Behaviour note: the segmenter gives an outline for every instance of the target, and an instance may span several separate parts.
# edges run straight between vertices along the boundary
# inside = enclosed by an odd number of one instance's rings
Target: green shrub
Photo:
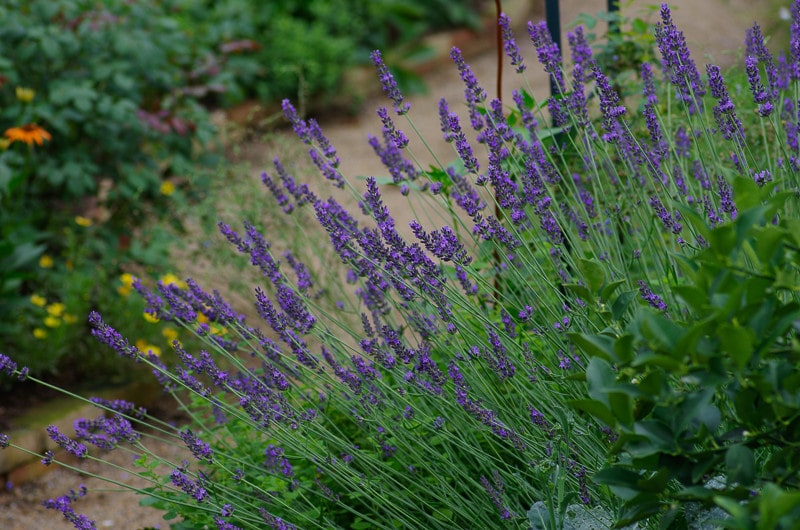
[[[213,155],[198,156],[198,146],[213,142],[214,130],[195,93],[203,84],[203,79],[191,76],[198,57],[163,3],[111,0],[101,3],[78,0],[4,1],[0,8],[0,125],[4,134],[0,148],[0,344],[19,351],[36,373],[57,368],[64,354],[86,361],[87,344],[80,345],[86,310],[109,301],[98,280],[114,279],[126,267],[151,267],[163,270],[166,264],[165,240],[155,231],[142,232],[139,228],[146,219],[170,219],[173,204],[202,194],[202,173],[196,163],[215,161]],[[48,304],[66,304],[65,313],[79,319],[78,324],[50,329],[44,342],[40,311],[29,303],[32,295],[44,296]]]

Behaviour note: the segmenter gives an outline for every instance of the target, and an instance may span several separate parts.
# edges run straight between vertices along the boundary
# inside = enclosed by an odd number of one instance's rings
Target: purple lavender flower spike
[[[762,32],[758,24],[754,24],[746,33],[746,56],[753,56],[757,58],[759,64],[763,64],[767,80],[767,86],[769,97],[769,103],[774,104],[777,99],[779,91],[779,77],[778,70],[773,55],[766,46]]]
[[[64,449],[69,453],[81,459],[88,457],[88,451],[85,445],[75,441],[60,432],[58,428],[54,425],[49,425],[46,429],[49,436],[56,444]]]
[[[48,499],[42,503],[47,509],[52,509],[61,512],[68,521],[74,525],[77,530],[96,530],[96,526],[95,522],[84,515],[75,513],[71,505],[71,503],[87,494],[87,490],[85,486],[81,485],[78,492],[71,489],[69,495],[65,495],[55,498]]]
[[[792,80],[796,80],[800,78],[800,0],[795,0],[792,4],[790,11],[791,15],[790,44],[790,76]]]
[[[641,68],[641,75],[643,86],[643,94],[646,98],[646,102],[655,105],[658,100],[656,92],[654,76],[652,70],[652,66],[647,62],[643,62]]]
[[[562,60],[560,50],[553,40],[547,28],[546,23],[543,21],[536,24],[528,22],[528,32],[532,42],[536,48],[539,62],[543,65],[545,70],[551,77],[558,91],[554,96],[559,95],[566,94],[566,87],[562,70]]]
[[[213,458],[213,451],[209,445],[194,434],[191,430],[188,429],[180,433],[181,438],[197,460],[211,463]]]
[[[708,83],[712,96],[717,100],[717,104],[714,108],[713,111],[716,124],[724,138],[733,140],[741,146],[744,145],[745,135],[742,124],[736,115],[735,110],[735,106],[730,98],[722,76],[718,66],[709,64],[706,68],[708,76]]]
[[[596,64],[596,62],[593,57],[592,50],[585,37],[583,26],[578,26],[572,31],[568,31],[567,34],[568,43],[571,50],[571,58],[574,67],[579,69],[579,74],[574,72],[574,77],[581,82],[585,82],[592,79],[592,70]]]
[[[393,102],[395,112],[399,115],[405,114],[410,110],[411,104],[405,101],[393,76],[384,62],[380,50],[375,50],[370,55],[371,59],[378,70],[381,84],[384,92]]]
[[[518,46],[516,42],[509,18],[505,13],[501,13],[499,17],[499,24],[502,30],[505,52],[511,61],[511,65],[516,67],[515,69],[517,73],[521,73],[525,71],[526,68]]]
[[[699,110],[702,104],[701,99],[706,92],[694,62],[691,58],[689,49],[686,43],[683,32],[678,30],[671,18],[671,12],[666,3],[661,5],[661,16],[662,22],[656,25],[655,35],[657,43],[663,59],[662,64],[665,75],[668,75],[672,83],[678,90],[679,95],[684,102],[689,105],[689,112],[693,113]]]
[[[7,449],[10,443],[10,437],[9,435],[4,433],[0,433],[0,449]]]
[[[110,326],[105,323],[99,313],[92,311],[89,316],[89,323],[92,328],[91,333],[98,341],[114,349],[119,355],[130,359],[137,360],[141,359],[142,355],[140,351],[134,346],[130,345],[128,341],[118,332]]]
[[[459,71],[460,75],[466,86],[465,93],[465,98],[469,111],[471,123],[474,130],[479,131],[483,128],[484,124],[483,118],[477,106],[486,100],[487,96],[486,92],[479,84],[471,68],[467,65],[462,56],[461,52],[458,48],[454,47],[450,51],[450,56]]]
[[[668,307],[661,297],[653,293],[649,286],[643,280],[639,280],[637,283],[641,297],[652,307],[666,313]]]
[[[604,118],[603,125],[607,133],[604,137],[607,141],[617,138],[618,134],[616,125],[618,121],[625,113],[627,109],[620,102],[618,93],[612,88],[608,79],[597,66],[593,71],[599,94],[601,112]]]
[[[495,470],[493,473],[494,485],[492,485],[486,477],[482,476],[480,478],[480,482],[492,502],[499,511],[501,520],[507,520],[515,517],[515,514],[510,511],[503,501],[504,487],[504,483],[499,473]]]
[[[773,110],[772,98],[770,93],[764,86],[762,82],[758,67],[759,60],[753,56],[747,56],[745,59],[745,67],[754,101],[758,106],[758,112],[761,117],[767,117]]]
[[[17,367],[17,363],[10,358],[6,355],[0,353],[0,372],[5,372],[9,376],[13,376],[16,371]]]

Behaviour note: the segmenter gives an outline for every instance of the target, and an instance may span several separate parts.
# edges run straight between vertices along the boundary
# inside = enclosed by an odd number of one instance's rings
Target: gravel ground
[[[139,506],[137,495],[119,491],[98,480],[53,466],[53,470],[33,482],[14,487],[0,493],[0,528],[7,530],[49,529],[54,530],[73,528],[62,516],[41,506],[42,499],[63,495],[83,482],[89,489],[89,494],[74,504],[76,512],[86,514],[96,522],[98,528],[135,529],[154,527],[168,528],[159,511]],[[716,62],[730,64],[732,56],[723,54],[723,50],[738,49],[743,41],[745,29],[756,19],[775,18],[765,7],[775,3],[768,0],[678,0],[669,3],[679,8],[672,13],[676,23],[684,32],[701,70],[708,54],[713,54]],[[362,114],[353,120],[324,125],[324,130],[342,158],[342,171],[347,175],[385,174],[366,142],[367,133],[378,134],[380,125],[373,109],[388,104],[382,99],[366,102]],[[428,139],[440,136],[436,105],[440,97],[446,97],[454,110],[459,107],[464,88],[454,68],[448,66],[431,73],[426,79],[431,90],[430,94],[410,98],[412,105],[411,118]],[[493,87],[495,71],[494,53],[490,52],[469,61],[478,78],[487,87]],[[535,54],[528,48],[524,48],[530,66],[528,76],[539,98],[547,95],[547,81],[535,63]],[[243,147],[243,153],[249,153],[255,169],[263,168],[275,153],[263,153],[263,146],[255,144]],[[561,0],[561,19],[564,24],[572,20],[588,3],[582,0]],[[177,462],[182,458],[176,449],[166,446],[153,446],[155,450]],[[452,156],[452,148],[441,142],[433,146],[433,151],[449,160]],[[110,459],[120,466],[130,465],[131,455],[111,453]],[[140,486],[128,473],[113,471],[112,478]],[[97,473],[101,468],[93,461],[82,464],[85,473]],[[593,2],[588,10],[595,12],[604,7],[606,2]],[[510,90],[515,87],[509,79],[504,97],[510,101]],[[421,155],[423,166],[433,161]],[[391,196],[385,198],[393,212]],[[519,43],[525,42],[522,33],[518,33]],[[636,15],[636,5],[628,10]]]
[[[34,481],[17,486],[6,485],[6,490],[0,493],[0,530],[27,530],[46,529],[51,530],[74,529],[73,525],[57,512],[45,508],[42,504],[43,500],[68,494],[71,489],[77,489],[82,484],[88,488],[89,493],[71,505],[76,513],[84,514],[95,521],[97,528],[111,528],[119,530],[133,530],[145,528],[170,528],[162,518],[163,512],[150,508],[138,506],[142,497],[91,476],[93,474],[100,474],[135,487],[144,487],[148,485],[144,480],[122,470],[112,470],[97,461],[77,462],[69,460],[84,471],[79,473],[53,465],[44,475]],[[187,456],[186,450],[166,443],[148,441],[147,445],[150,450],[171,461],[178,462]],[[115,465],[130,469],[134,457],[131,453],[120,450],[105,452],[102,457]]]

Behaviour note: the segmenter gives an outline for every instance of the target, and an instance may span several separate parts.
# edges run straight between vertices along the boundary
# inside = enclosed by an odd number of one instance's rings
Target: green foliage
[[[446,1],[396,0],[317,0],[307,1],[285,0],[258,2],[250,0],[228,0],[216,1],[170,0],[182,29],[190,35],[195,46],[205,51],[203,72],[209,73],[212,85],[225,88],[211,100],[228,106],[254,96],[266,103],[280,101],[285,98],[296,99],[322,110],[341,91],[344,73],[353,66],[367,63],[373,49],[395,50],[395,60],[418,53],[419,39],[434,31],[455,27],[477,26],[481,7],[485,2],[473,0]]]
[[[800,446],[795,442],[800,434],[800,383],[797,371],[800,348],[797,337],[800,308],[798,293],[800,265],[800,239],[796,218],[780,219],[775,215],[787,200],[797,200],[793,194],[782,194],[765,204],[742,212],[734,222],[707,232],[709,247],[698,254],[681,260],[684,279],[675,289],[687,310],[663,315],[641,307],[620,333],[609,330],[596,335],[576,334],[573,342],[591,358],[586,374],[589,399],[572,402],[574,407],[616,431],[619,436],[609,453],[610,465],[596,473],[593,480],[608,487],[625,502],[619,525],[631,523],[659,512],[671,517],[689,501],[710,505],[717,504],[734,516],[726,528],[752,528],[746,521],[771,521],[756,528],[791,528],[800,507],[800,497],[783,489],[797,490],[800,470]],[[776,513],[762,510],[773,501],[782,507]]]
[[[165,272],[168,242],[163,230],[140,231],[143,222],[159,219],[175,222],[170,213],[176,204],[202,194],[201,162],[214,163],[213,155],[198,156],[198,146],[209,146],[215,135],[207,114],[196,96],[205,87],[203,78],[193,73],[198,57],[165,5],[158,1],[134,2],[111,0],[101,3],[78,0],[5,1],[0,8],[0,129],[6,135],[0,142],[0,343],[4,349],[16,351],[35,374],[50,371],[73,372],[80,363],[85,376],[108,369],[84,332],[85,313],[97,305],[114,304],[114,293],[103,286],[113,282],[125,267]],[[44,308],[61,308],[58,315],[49,314]],[[32,305],[31,298],[45,301],[43,306]]]
[[[659,7],[654,4],[645,7],[647,15],[629,18],[618,11],[600,11],[594,16],[582,12],[569,26],[580,26],[585,27],[587,40],[593,47],[593,55],[598,65],[618,88],[625,87],[625,94],[628,95],[637,87],[636,82],[640,74],[641,67],[644,62],[657,63],[656,42],[654,36],[654,26],[650,20]],[[594,31],[599,22],[605,22],[608,26],[607,32],[600,37]],[[629,8],[634,4],[634,0],[629,0],[625,7]]]

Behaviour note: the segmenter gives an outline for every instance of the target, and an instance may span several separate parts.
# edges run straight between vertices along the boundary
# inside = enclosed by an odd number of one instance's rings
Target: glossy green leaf
[[[743,445],[733,445],[726,451],[725,462],[728,473],[728,480],[732,482],[736,482],[745,486],[748,486],[754,483],[756,472],[756,467],[754,455],[751,449]]]

